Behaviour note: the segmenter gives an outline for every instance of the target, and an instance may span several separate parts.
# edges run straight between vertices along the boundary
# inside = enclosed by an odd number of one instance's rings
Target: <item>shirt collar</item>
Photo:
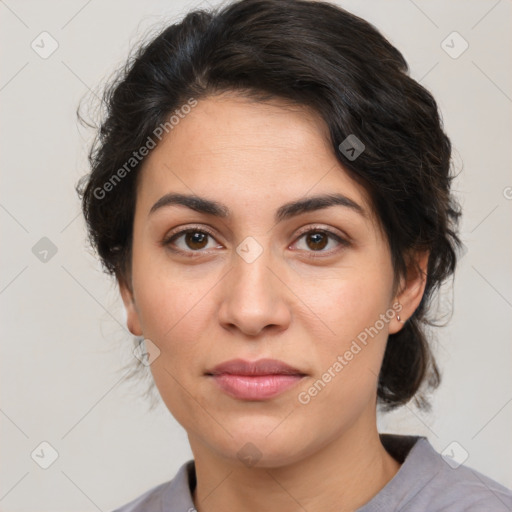
[[[370,512],[394,509],[408,501],[432,479],[437,472],[437,465],[443,464],[439,455],[433,448],[425,436],[411,436],[391,434],[379,434],[382,444],[391,455],[402,464],[399,470],[391,480],[367,503],[363,507],[358,509],[358,512]],[[193,459],[183,464],[163,492],[162,501],[162,511],[179,510],[185,512],[193,512],[195,508],[192,497],[196,484],[195,464]]]

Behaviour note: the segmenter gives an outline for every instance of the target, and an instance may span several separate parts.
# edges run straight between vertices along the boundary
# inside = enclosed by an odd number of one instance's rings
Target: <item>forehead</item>
[[[327,124],[311,109],[275,99],[261,103],[233,93],[203,99],[168,132],[145,159],[138,180],[137,201],[147,203],[158,200],[163,194],[176,191],[224,199],[230,197],[245,198],[252,202],[257,201],[262,206],[278,205],[291,199],[323,193],[339,192],[350,197],[360,204],[373,216],[369,197],[365,189],[353,180],[336,158],[330,141]]]

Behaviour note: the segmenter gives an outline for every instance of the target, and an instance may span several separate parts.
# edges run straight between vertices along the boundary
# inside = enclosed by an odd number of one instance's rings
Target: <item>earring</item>
[[[398,321],[402,323],[405,323],[405,319],[403,322],[401,319],[401,318],[399,314],[396,315]],[[397,303],[401,306],[400,302]]]

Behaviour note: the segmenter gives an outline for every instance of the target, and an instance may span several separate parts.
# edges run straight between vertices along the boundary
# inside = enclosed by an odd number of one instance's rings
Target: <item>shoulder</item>
[[[113,512],[144,512],[161,510],[162,494],[165,489],[173,480],[163,483],[150,489],[135,499],[114,510]]]
[[[500,512],[512,511],[512,491],[495,481],[470,467],[456,462],[461,459],[455,449],[449,453],[450,457],[438,453],[425,436],[408,436],[393,434],[380,434],[382,443],[386,449],[401,465],[397,473],[372,499],[360,508],[357,512],[379,512],[390,510],[405,512]]]
[[[475,512],[512,511],[512,491],[481,473],[468,466],[462,465],[452,468],[448,463],[443,461],[444,465],[432,479],[424,493],[430,496],[432,505],[441,504],[444,510],[461,510]]]
[[[436,451],[425,437],[418,437],[416,442],[408,454],[402,467],[404,471],[401,480],[402,484],[407,485],[412,492],[407,493],[404,488],[403,500],[399,510],[415,512],[424,511],[432,512],[438,510],[453,512],[463,511],[476,512],[512,511],[512,491],[481,473],[466,465],[460,464],[452,457],[442,455]]]
[[[160,484],[150,489],[131,501],[116,509],[112,512],[171,512],[175,511],[186,512],[193,512],[194,508],[190,488],[191,481],[195,481],[195,475],[194,460],[189,460],[182,465],[173,479]]]

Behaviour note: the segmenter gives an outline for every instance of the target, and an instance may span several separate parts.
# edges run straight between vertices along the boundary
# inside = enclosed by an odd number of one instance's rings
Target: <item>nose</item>
[[[283,281],[278,277],[279,273],[271,257],[269,249],[265,249],[257,259],[251,262],[245,260],[236,253],[233,257],[233,266],[231,270],[223,281],[222,302],[219,312],[219,321],[224,328],[232,331],[237,329],[246,335],[254,337],[271,330],[278,332],[284,330],[289,326],[291,319],[291,314],[288,302],[286,298],[291,292]]]

